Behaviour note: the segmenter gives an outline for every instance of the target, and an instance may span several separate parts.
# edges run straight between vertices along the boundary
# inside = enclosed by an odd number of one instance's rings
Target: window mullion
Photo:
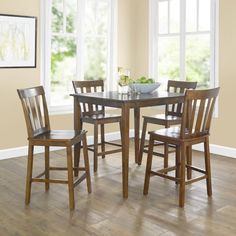
[[[84,53],[84,31],[83,26],[85,7],[85,0],[78,0],[77,3],[77,25],[77,30],[76,49],[76,62],[77,60],[76,66],[76,70],[77,80],[84,80],[84,59],[83,61]]]
[[[41,17],[42,21],[42,27],[43,31],[42,36],[42,49],[43,47],[42,56],[42,68],[43,72],[42,74],[43,78],[41,80],[45,89],[46,97],[47,95],[47,100],[48,104],[51,104],[51,92],[50,94],[51,88],[51,37],[52,33],[51,28],[51,8],[52,2],[50,1],[46,2],[42,1],[43,15],[43,17]]]
[[[199,29],[199,0],[197,0],[197,7],[196,20],[196,30],[198,33]]]
[[[168,30],[167,28],[168,31],[168,35],[170,32],[170,0],[168,0]]]
[[[66,0],[63,0],[63,32],[65,35],[66,31]]]
[[[180,80],[186,80],[185,64],[186,46],[186,0],[181,0],[180,3],[181,4],[180,7]]]

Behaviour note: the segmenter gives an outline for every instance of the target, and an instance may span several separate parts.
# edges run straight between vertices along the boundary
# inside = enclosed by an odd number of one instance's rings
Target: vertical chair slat
[[[206,100],[204,99],[200,101],[200,105],[199,108],[196,122],[195,129],[196,132],[200,132],[201,130],[199,129],[201,129],[203,117],[205,109],[205,104]]]

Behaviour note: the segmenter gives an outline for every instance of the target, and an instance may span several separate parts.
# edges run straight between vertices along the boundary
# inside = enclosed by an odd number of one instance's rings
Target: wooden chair
[[[182,118],[181,127],[177,127],[167,128],[152,132],[149,132],[150,136],[149,144],[144,187],[144,195],[148,194],[150,176],[157,175],[164,178],[172,180],[180,184],[179,189],[179,206],[184,207],[185,191],[185,185],[204,179],[206,179],[208,196],[212,196],[211,175],[209,145],[210,126],[215,102],[219,92],[219,87],[214,89],[204,90],[186,90],[185,95]],[[151,170],[153,154],[154,141],[159,141],[176,146],[176,162],[175,166],[169,167],[155,171]],[[186,164],[186,152],[188,147],[199,143],[204,143],[205,170]],[[203,175],[185,181],[185,168],[202,173]],[[169,175],[164,173],[175,170],[175,177]]]
[[[122,150],[121,145],[114,143],[105,141],[105,124],[112,123],[119,123],[121,126],[121,116],[117,115],[113,115],[105,113],[105,110],[103,106],[94,105],[90,105],[83,103],[81,105],[82,114],[81,121],[81,127],[85,123],[94,124],[94,145],[89,145],[88,149],[94,153],[94,172],[98,171],[97,170],[98,162],[98,156],[102,156],[104,159],[106,155],[123,151]],[[100,92],[104,92],[104,84],[103,80],[92,80],[88,81],[72,81],[75,93],[83,93]],[[107,151],[105,151],[105,144],[113,145],[114,146],[118,146],[119,148]],[[101,129],[101,143],[98,143],[98,130],[99,124]],[[98,152],[98,146],[101,145],[101,152]],[[121,133],[121,127],[120,130]]]
[[[87,182],[87,188],[89,193],[91,193],[91,183],[90,176],[88,155],[86,139],[86,132],[83,130],[79,131],[57,130],[51,130],[50,127],[49,117],[44,90],[42,86],[23,89],[18,89],[17,91],[22,103],[28,134],[28,162],[27,169],[26,188],[25,203],[30,204],[31,188],[32,182],[41,182],[45,183],[45,191],[49,190],[49,183],[55,183],[68,184],[69,194],[69,205],[70,209],[74,209],[74,187],[86,178]],[[60,146],[66,148],[67,156],[67,167],[50,167],[49,162],[49,151],[50,146]],[[82,141],[83,143],[83,150],[85,166],[77,169],[86,172],[74,182],[73,177],[73,169],[75,170],[72,165],[72,146],[78,149],[78,144]],[[45,146],[45,171],[35,177],[32,177],[33,167],[33,158],[34,146]],[[68,172],[68,180],[50,179],[50,171],[59,170],[64,170]],[[40,177],[45,176],[45,179]]]
[[[182,103],[177,103],[179,104],[167,105],[166,104],[165,110],[165,114],[161,114],[153,116],[143,116],[144,119],[140,145],[139,155],[138,160],[138,164],[141,165],[142,161],[143,153],[146,152],[149,150],[144,148],[149,146],[147,144],[145,147],[145,139],[147,127],[148,124],[152,124],[161,125],[165,127],[165,128],[169,128],[170,126],[177,125],[181,123],[182,109]],[[197,85],[197,82],[178,81],[170,80],[168,81],[167,90],[168,92],[183,93],[184,93],[186,89],[195,89]],[[168,153],[170,152],[168,149],[168,145],[164,143],[164,153],[154,152],[154,155],[159,156],[164,158],[164,168],[168,167]],[[191,177],[191,172],[188,172],[188,175],[190,179]],[[163,143],[158,143],[154,145],[163,145]],[[191,156],[189,155],[189,160],[191,163]],[[189,152],[190,153],[191,149]]]

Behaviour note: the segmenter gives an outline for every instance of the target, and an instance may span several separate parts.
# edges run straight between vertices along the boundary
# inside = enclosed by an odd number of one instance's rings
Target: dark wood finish
[[[182,103],[175,103],[177,104],[166,105],[165,108],[165,114],[161,114],[153,116],[143,116],[143,125],[141,139],[139,153],[138,160],[138,164],[141,165],[142,161],[143,153],[148,151],[146,150],[149,150],[144,148],[149,146],[147,144],[145,147],[145,137],[147,129],[147,125],[150,124],[162,125],[166,128],[168,128],[173,125],[177,125],[181,123],[182,109]],[[167,86],[167,91],[169,92],[173,92],[182,94],[184,93],[186,89],[195,89],[197,85],[197,82],[178,81],[170,80],[169,79]],[[155,155],[160,156],[164,158],[164,168],[168,168],[168,155],[169,151],[168,146],[167,144],[164,144],[164,154],[155,152]],[[191,178],[191,172],[188,171],[188,177]],[[192,162],[191,161],[190,158],[189,156],[188,161]]]
[[[185,189],[185,185],[204,179],[207,181],[207,190],[208,196],[212,195],[210,163],[209,142],[209,134],[213,111],[215,102],[219,92],[219,88],[214,89],[202,90],[186,90],[185,95],[182,118],[181,127],[175,127],[162,129],[157,131],[149,132],[150,136],[150,148],[148,154],[146,169],[144,188],[144,195],[148,194],[149,183],[151,175],[157,175],[161,177],[173,180],[180,184],[179,189],[179,206],[184,207]],[[177,170],[175,178],[165,173],[169,171],[166,168],[156,171],[152,171],[151,168],[152,162],[154,141],[160,141],[168,144],[172,144],[177,146],[176,164],[173,169]],[[186,166],[186,154],[191,146],[200,143],[204,143],[205,163],[205,170],[193,166],[188,163],[188,161]],[[202,176],[185,180],[185,170],[186,168],[202,173]]]
[[[69,203],[70,209],[74,209],[74,188],[81,180],[79,177],[74,183],[73,174],[73,170],[81,170],[85,171],[88,187],[88,191],[90,194],[91,190],[88,156],[87,154],[86,133],[84,130],[79,131],[61,130],[50,130],[50,124],[44,89],[41,85],[37,87],[22,89],[18,89],[17,91],[21,101],[24,113],[27,128],[29,145],[26,185],[26,190],[25,203],[30,204],[31,186],[32,182],[41,182],[45,183],[45,190],[49,190],[49,183],[57,183],[68,184],[69,194]],[[49,146],[61,146],[66,148],[67,152],[67,167],[63,168],[59,167],[50,168],[49,161]],[[34,178],[32,177],[33,165],[33,160],[34,146],[45,146],[45,171]],[[85,163],[85,168],[79,168],[79,165],[73,168],[72,159],[72,146],[77,146],[81,142],[83,142],[83,147]],[[68,173],[68,180],[60,180],[50,179],[50,170],[66,170]],[[45,176],[44,180],[39,177]],[[78,148],[74,149],[78,151]]]
[[[99,92],[95,93],[89,93],[71,94],[74,98],[74,126],[75,130],[81,130],[81,125],[80,118],[82,114],[80,103],[86,103],[111,107],[121,108],[122,112],[121,130],[122,140],[122,158],[122,173],[123,193],[123,197],[126,198],[128,197],[128,184],[129,150],[129,113],[130,109],[135,108],[136,110],[136,114],[139,114],[139,109],[142,107],[146,107],[160,105],[172,104],[182,102],[184,98],[184,94],[177,93],[161,92],[156,92],[148,94],[130,95],[122,95],[117,92]],[[137,130],[135,132],[135,147],[139,146],[139,136]],[[139,127],[139,119],[135,119],[135,128]],[[75,152],[75,157],[78,156],[78,152]],[[137,161],[137,151],[135,155]]]
[[[106,154],[107,155],[122,151],[121,146],[116,144],[115,145],[111,142],[105,142],[105,124],[113,123],[117,123],[121,124],[121,116],[109,114],[105,113],[105,109],[104,106],[98,105],[94,105],[91,103],[80,103],[81,116],[79,122],[82,128],[83,123],[88,123],[94,125],[94,141],[93,146],[88,149],[94,153],[94,172],[96,172],[98,167],[98,156],[102,156],[104,159]],[[104,84],[103,80],[91,80],[89,81],[72,81],[75,93],[85,93],[104,92]],[[116,146],[120,147],[106,152],[105,148],[105,144]],[[101,143],[98,142],[98,134],[99,124],[101,129]],[[98,151],[98,146],[101,145],[101,152]]]

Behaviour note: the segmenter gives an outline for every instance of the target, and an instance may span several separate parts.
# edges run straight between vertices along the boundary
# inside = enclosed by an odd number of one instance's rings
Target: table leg
[[[122,118],[121,122],[122,132],[122,173],[123,191],[123,198],[128,198],[128,184],[129,158],[129,108],[128,106],[124,104],[122,108]]]
[[[136,108],[134,108],[134,126],[135,132],[134,136],[135,146],[135,163],[138,163],[139,146],[139,137],[140,121],[140,108],[138,107]]]

